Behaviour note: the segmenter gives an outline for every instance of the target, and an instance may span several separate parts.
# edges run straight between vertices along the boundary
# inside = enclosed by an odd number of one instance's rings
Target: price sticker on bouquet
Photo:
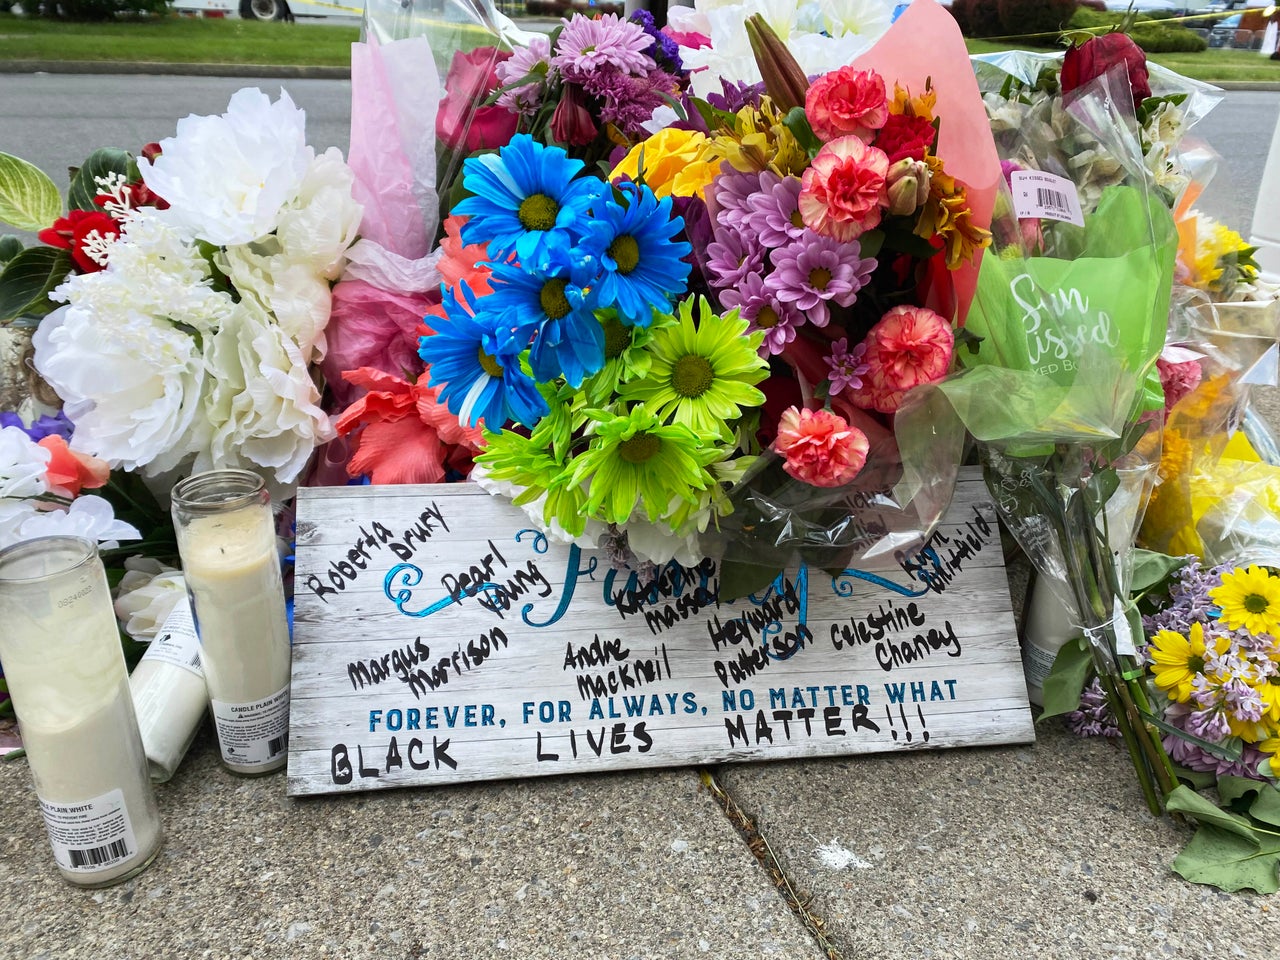
[[[928,542],[844,571],[792,568],[750,598],[722,596],[717,562],[669,563],[643,579],[580,547],[551,543],[521,510],[470,485],[304,488],[299,491],[288,791],[299,795],[607,770],[1030,742],[1034,737],[994,511],[981,480],[972,473],[959,485],[950,510]]]
[[[1083,211],[1075,184],[1069,179],[1046,172],[1033,170],[1015,170],[1009,175],[1015,213],[1020,218],[1051,219],[1084,227]]]

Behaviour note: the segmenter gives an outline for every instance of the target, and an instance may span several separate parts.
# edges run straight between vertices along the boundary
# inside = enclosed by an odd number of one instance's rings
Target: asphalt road
[[[242,86],[258,86],[274,96],[283,85],[308,115],[308,139],[317,149],[335,145],[346,151],[349,136],[350,82],[341,80],[253,80],[223,78],[136,76],[0,75],[0,151],[21,156],[50,173],[61,187],[65,185],[64,169],[81,161],[96,146],[114,146],[137,151],[144,143],[172,135],[177,120],[187,114],[222,113],[231,94]],[[1229,91],[1221,104],[1191,133],[1213,146],[1222,156],[1219,171],[1198,206],[1247,235],[1264,163],[1280,109],[1280,92]]]

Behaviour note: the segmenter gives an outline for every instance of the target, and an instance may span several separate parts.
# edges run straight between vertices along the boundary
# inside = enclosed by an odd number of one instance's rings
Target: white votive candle
[[[0,552],[0,654],[56,864],[65,879],[82,886],[103,886],[132,876],[149,864],[161,847],[162,833],[128,685],[128,678],[106,577],[94,543],[75,537],[48,537],[21,543]]]
[[[226,470],[195,475],[175,486],[172,502],[180,554],[201,646],[201,659],[224,765],[239,774],[267,773],[284,766],[287,756],[290,665],[290,645],[278,551],[268,498],[262,478],[248,471]]]

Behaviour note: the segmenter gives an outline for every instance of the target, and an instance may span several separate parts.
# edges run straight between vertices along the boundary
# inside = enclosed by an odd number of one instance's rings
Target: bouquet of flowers
[[[962,435],[932,436],[934,454],[908,499],[894,500],[893,488],[903,477],[900,418],[914,387],[941,379],[948,371],[979,251],[988,244],[989,183],[970,190],[958,171],[996,171],[990,143],[959,132],[981,108],[957,30],[937,7],[917,4],[929,30],[950,30],[928,59],[905,53],[910,21],[883,38],[892,51],[879,69],[854,62],[810,81],[768,25],[755,19],[748,26],[764,82],[690,74],[678,44],[715,47],[715,38],[661,33],[647,18],[570,18],[553,34],[496,59],[493,82],[473,102],[474,111],[503,108],[515,129],[499,149],[466,158],[457,184],[437,184],[447,215],[433,266],[446,280],[442,303],[428,310],[418,369],[410,370],[398,395],[420,415],[406,419],[405,433],[433,434],[430,478],[475,461],[470,477],[522,506],[551,534],[611,549],[624,562],[688,562],[748,541],[756,551],[740,590],[769,582],[797,552],[828,567],[928,529],[945,506]],[[385,403],[378,378],[404,371],[344,372],[372,389],[338,423],[361,423],[360,450]],[[693,76],[716,80],[719,92],[700,98]],[[369,458],[348,462],[350,474],[369,473]],[[446,436],[441,406],[462,424]]]

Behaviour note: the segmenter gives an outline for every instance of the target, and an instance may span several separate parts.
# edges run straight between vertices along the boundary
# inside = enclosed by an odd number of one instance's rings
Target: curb
[[[302,66],[247,64],[123,62],[115,61],[0,60],[0,74],[39,73],[90,75],[164,75],[245,78],[297,79],[349,79],[351,75],[350,66]]]

